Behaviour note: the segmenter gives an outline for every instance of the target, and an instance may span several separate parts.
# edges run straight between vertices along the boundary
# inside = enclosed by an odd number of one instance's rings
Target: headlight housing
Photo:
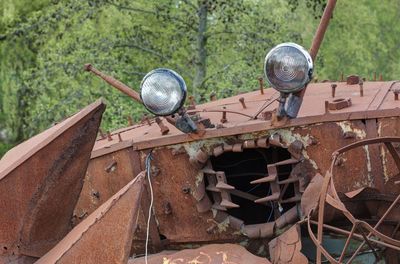
[[[293,93],[302,90],[312,77],[313,67],[313,62],[309,53],[300,45],[293,43],[285,43],[278,45],[268,52],[265,59],[264,70],[265,75],[272,86],[274,88],[280,92],[285,93]]]
[[[141,88],[141,98],[147,110],[156,115],[163,116],[174,114],[182,107],[186,98],[187,90],[186,85],[183,79],[179,74],[172,70],[163,68],[159,68],[148,73],[143,79],[140,86]]]

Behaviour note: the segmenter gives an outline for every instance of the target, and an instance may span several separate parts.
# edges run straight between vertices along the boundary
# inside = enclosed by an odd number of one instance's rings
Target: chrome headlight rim
[[[187,88],[186,84],[184,80],[178,73],[171,69],[165,68],[157,68],[147,73],[142,80],[140,84],[140,96],[144,106],[151,113],[157,116],[167,116],[172,115],[178,112],[183,106],[185,102],[187,95]],[[182,95],[178,104],[170,111],[166,113],[162,113],[154,111],[147,104],[142,92],[143,90],[143,86],[147,79],[153,75],[156,74],[160,74],[158,73],[166,74],[170,76],[176,80],[178,82]]]
[[[278,45],[271,49],[267,54],[264,61],[264,74],[268,81],[274,89],[280,92],[290,94],[288,93],[293,93],[298,92],[305,88],[306,85],[311,81],[313,72],[313,66],[314,68],[313,61],[311,57],[311,56],[305,48],[298,44],[291,42],[286,42]],[[297,86],[293,88],[287,88],[279,87],[278,85],[274,84],[274,81],[270,79],[267,73],[267,66],[268,60],[274,52],[283,47],[290,47],[294,48],[300,52],[303,56],[306,62],[307,66],[306,74],[304,79],[302,83]]]

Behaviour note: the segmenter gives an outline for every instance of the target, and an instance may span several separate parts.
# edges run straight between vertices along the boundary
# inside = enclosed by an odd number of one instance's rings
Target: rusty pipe
[[[84,68],[86,72],[87,71],[90,72],[98,76],[108,83],[109,84],[130,97],[136,101],[140,103],[144,103],[143,102],[140,97],[139,93],[138,93],[134,90],[128,86],[114,78],[110,76],[105,74],[102,72],[98,70],[90,64],[85,64]]]
[[[320,23],[314,36],[311,48],[310,49],[310,55],[313,61],[315,61],[317,54],[324,37],[327,28],[329,24],[330,19],[332,16],[337,0],[328,0],[328,2],[326,6],[322,17],[321,18]]]
[[[312,44],[309,53],[314,63],[318,53],[319,49],[324,37],[326,31],[329,24],[330,19],[332,16],[337,0],[328,0],[328,1],[323,14],[321,18],[320,23],[314,36]],[[302,102],[302,100],[306,91],[307,87],[307,85],[306,85],[303,90],[302,90],[294,95],[298,96],[299,97],[300,104],[299,109],[300,109]]]

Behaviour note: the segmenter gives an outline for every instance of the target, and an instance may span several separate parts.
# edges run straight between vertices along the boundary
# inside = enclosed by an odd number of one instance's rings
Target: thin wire
[[[148,215],[146,231],[146,235],[145,252],[145,263],[148,264],[148,250],[150,222],[151,218],[153,203],[154,200],[153,191],[150,175],[151,173],[151,169],[152,151],[149,151],[151,152],[147,155],[145,163],[146,165],[146,171],[149,185],[150,193],[150,203]]]

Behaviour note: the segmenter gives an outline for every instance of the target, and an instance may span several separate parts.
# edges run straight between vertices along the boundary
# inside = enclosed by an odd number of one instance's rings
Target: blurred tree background
[[[188,86],[189,92],[199,102],[207,101],[211,92],[216,92],[219,98],[258,88],[257,78],[263,75],[263,61],[267,51],[278,43],[292,41],[309,48],[326,0],[73,0],[0,0],[0,157],[10,147],[45,129],[55,122],[75,112],[100,97],[106,98],[107,108],[102,124],[103,130],[110,130],[127,125],[128,115],[138,120],[145,111],[142,107],[89,73],[83,71],[83,65],[89,62],[99,69],[138,89],[141,80],[148,71],[160,67],[172,68],[183,76]],[[374,72],[382,73],[385,79],[398,79],[400,68],[400,28],[397,22],[400,17],[400,2],[385,0],[339,0],[331,24],[321,48],[315,67],[315,78],[337,80],[342,72],[347,75],[356,73],[370,79]]]

